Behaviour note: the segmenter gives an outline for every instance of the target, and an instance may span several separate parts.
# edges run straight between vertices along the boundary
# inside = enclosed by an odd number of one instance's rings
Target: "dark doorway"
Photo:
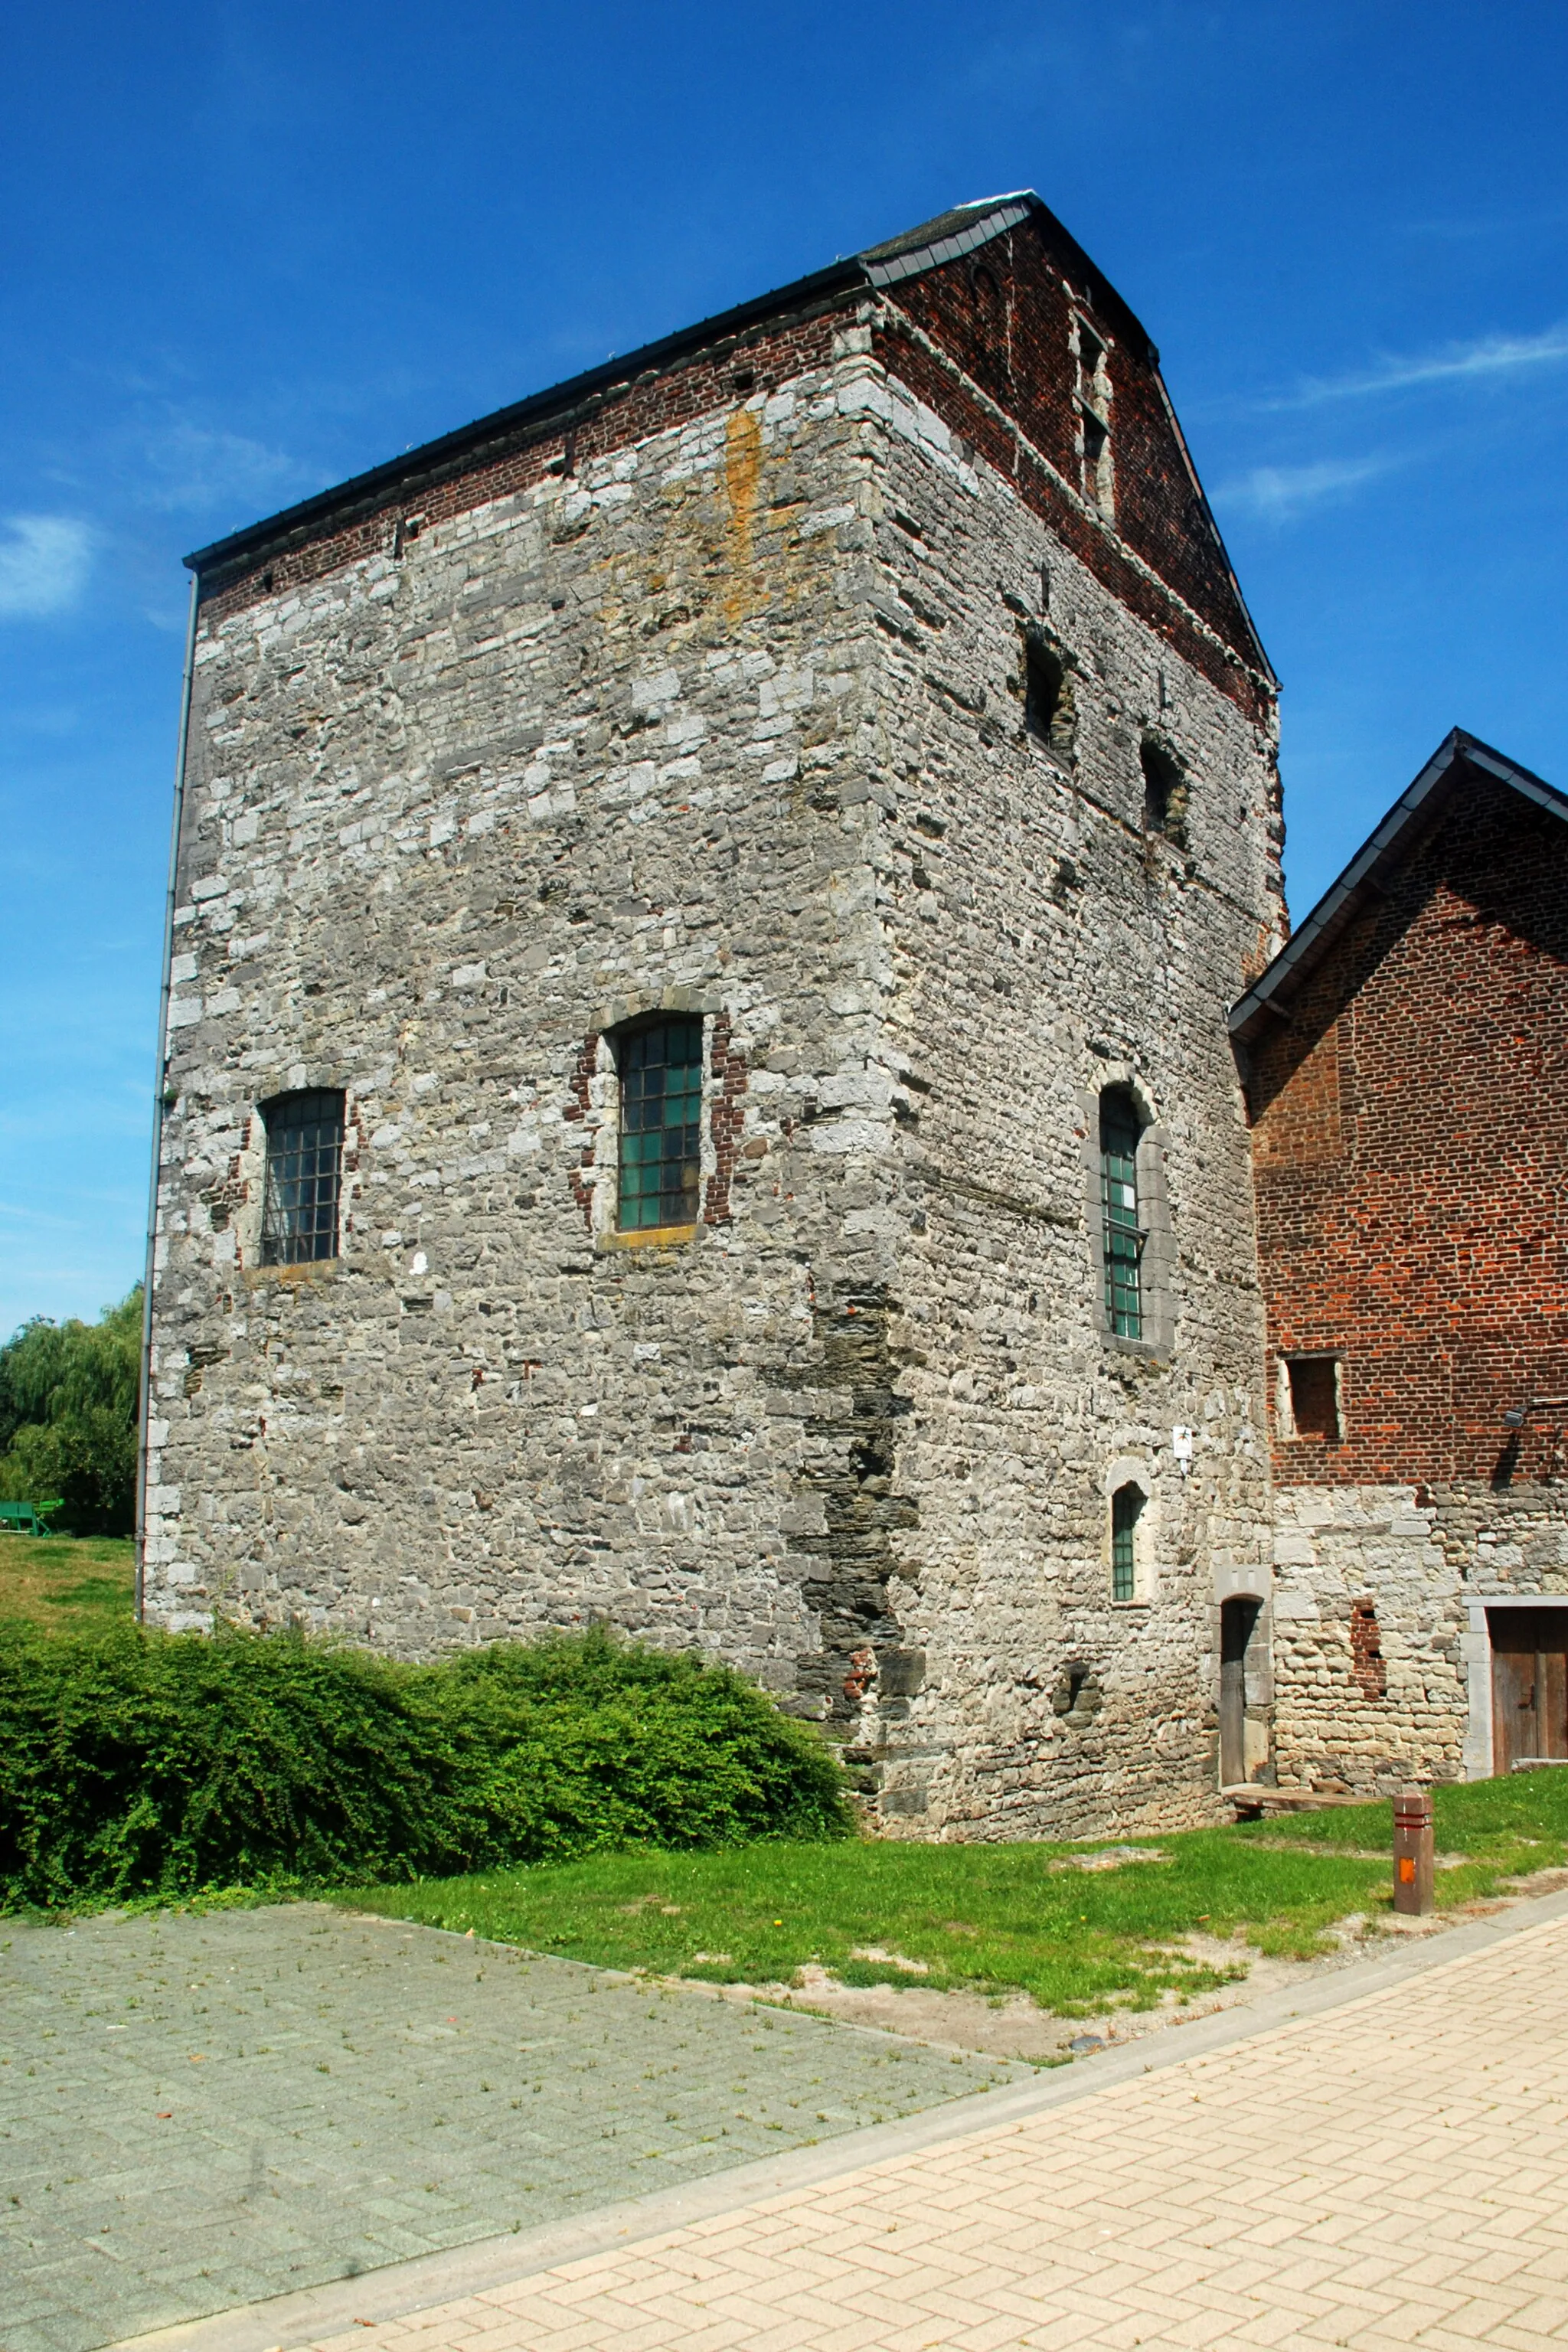
[[[1489,1611],[1492,1664],[1493,1769],[1500,1776],[1530,1759],[1568,1759],[1568,1607]]]
[[[1239,1786],[1247,1781],[1246,1737],[1249,1649],[1261,1612],[1261,1603],[1255,1599],[1235,1598],[1223,1602],[1221,1612],[1220,1734],[1220,1779],[1222,1787]]]

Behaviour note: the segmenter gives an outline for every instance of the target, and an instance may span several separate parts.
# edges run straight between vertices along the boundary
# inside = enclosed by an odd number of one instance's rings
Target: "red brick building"
[[[1568,1756],[1568,797],[1457,729],[1232,1013],[1252,1123],[1279,1536],[1272,1614],[1275,1765],[1281,1781],[1382,1785],[1399,1774],[1480,1777],[1526,1756]],[[1251,1649],[1238,1627],[1229,1649]]]

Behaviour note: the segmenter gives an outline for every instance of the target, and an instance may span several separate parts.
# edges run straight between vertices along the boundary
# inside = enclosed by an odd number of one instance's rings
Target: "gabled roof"
[[[598,396],[782,314],[825,308],[858,291],[889,288],[977,249],[1030,216],[1038,219],[1084,285],[1093,281],[1097,299],[1157,368],[1158,354],[1145,330],[1059,221],[1033,191],[1021,191],[962,205],[889,240],[607,362],[421,446],[186,556],[185,566],[200,575],[310,534],[329,518],[381,503],[400,491],[412,495],[474,463],[487,448],[567,416]]]
[[[1229,1029],[1243,1043],[1270,1016],[1288,1018],[1296,994],[1386,875],[1409,856],[1428,829],[1457,795],[1481,777],[1504,783],[1533,804],[1568,822],[1568,796],[1462,730],[1455,729],[1264,971],[1230,1011]]]

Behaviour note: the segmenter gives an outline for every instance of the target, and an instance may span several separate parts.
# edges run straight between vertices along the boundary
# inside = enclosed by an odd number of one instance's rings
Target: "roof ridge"
[[[1274,1002],[1282,985],[1294,975],[1305,975],[1349,917],[1362,890],[1412,845],[1413,831],[1430,812],[1434,795],[1468,766],[1507,784],[1534,804],[1568,822],[1568,795],[1474,735],[1456,725],[1267,966],[1230,1010],[1227,1025],[1233,1036],[1244,1039],[1265,1012],[1283,1015],[1286,1007]]]

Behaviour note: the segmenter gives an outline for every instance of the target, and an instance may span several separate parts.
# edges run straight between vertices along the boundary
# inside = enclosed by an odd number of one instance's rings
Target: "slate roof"
[[[1568,822],[1568,796],[1468,732],[1456,727],[1264,971],[1230,1011],[1229,1028],[1237,1042],[1246,1042],[1271,1015],[1288,1017],[1296,993],[1391,870],[1406,858],[1453,799],[1481,777],[1504,783],[1532,803]]]

